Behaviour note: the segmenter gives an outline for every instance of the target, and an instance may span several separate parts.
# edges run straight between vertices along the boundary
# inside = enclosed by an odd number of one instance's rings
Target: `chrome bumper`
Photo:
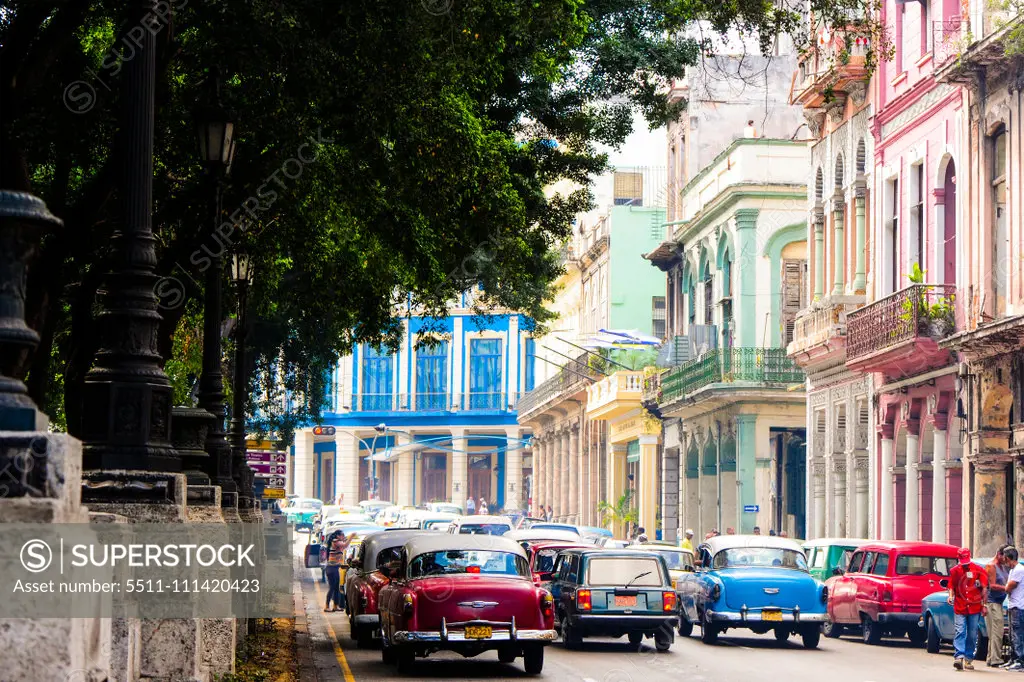
[[[354,616],[354,622],[356,625],[363,626],[371,625],[376,626],[380,624],[380,618],[379,614],[359,614]]]
[[[446,643],[451,642],[481,644],[492,642],[518,642],[522,641],[535,642],[550,642],[557,639],[557,631],[551,630],[517,629],[514,618],[509,622],[504,622],[480,620],[448,623],[442,618],[440,630],[436,631],[396,631],[392,637],[394,644],[432,642]],[[486,626],[492,628],[492,637],[484,639],[470,638],[465,637],[465,626]]]
[[[762,618],[761,609],[753,610],[748,610],[742,609],[736,612],[730,611],[706,611],[706,617],[709,622],[720,623],[756,624],[767,623],[823,623],[826,619],[826,613],[802,613],[797,609],[781,612],[781,620],[766,620]]]

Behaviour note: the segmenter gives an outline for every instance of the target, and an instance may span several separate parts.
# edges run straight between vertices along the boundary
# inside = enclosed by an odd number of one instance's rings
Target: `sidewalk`
[[[294,583],[293,592],[295,608],[295,620],[299,682],[336,682],[340,680],[347,682],[354,682],[354,678],[346,663],[343,669],[341,662],[345,657],[338,655],[337,635],[323,613],[321,601],[318,594],[315,581],[310,575],[310,570],[303,568],[297,568],[296,575],[300,578]]]

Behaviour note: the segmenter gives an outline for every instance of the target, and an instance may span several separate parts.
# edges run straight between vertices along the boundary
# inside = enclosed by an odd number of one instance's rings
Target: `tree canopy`
[[[588,179],[607,165],[598,145],[619,146],[631,131],[632,110],[640,110],[654,128],[679,115],[681,105],[666,102],[664,87],[700,58],[703,45],[686,30],[696,21],[760,34],[767,51],[776,32],[801,30],[799,13],[759,0],[720,3],[662,0],[164,0],[158,40],[153,221],[158,247],[162,309],[161,349],[171,373],[187,374],[198,358],[194,331],[202,300],[202,273],[212,256],[244,243],[258,263],[252,296],[251,353],[259,382],[283,384],[300,399],[286,412],[275,395],[252,386],[251,403],[263,402],[264,427],[282,432],[317,415],[329,366],[357,342],[397,344],[396,307],[411,306],[441,317],[449,300],[473,285],[482,285],[480,304],[523,312],[541,325],[551,317],[544,305],[560,266],[551,247],[567,237],[574,216],[591,205]],[[41,349],[22,367],[34,399],[77,433],[81,384],[98,344],[93,318],[97,289],[106,271],[109,237],[117,225],[115,172],[121,63],[133,57],[132,28],[120,0],[7,0],[0,16],[0,187],[35,192],[65,221],[64,229],[46,239],[28,280],[28,319],[42,337]],[[224,192],[221,237],[215,236],[210,183],[197,156],[193,113],[211,102],[215,79],[224,105],[235,113],[238,151]],[[578,191],[546,197],[545,188],[566,178],[580,184]],[[821,2],[822,11],[841,12],[839,4]]]

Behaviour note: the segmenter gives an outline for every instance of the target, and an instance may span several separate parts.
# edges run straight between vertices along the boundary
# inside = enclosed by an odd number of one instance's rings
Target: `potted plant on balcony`
[[[955,325],[954,296],[939,295],[934,303],[929,303],[927,292],[922,288],[914,290],[917,294],[905,298],[902,304],[903,311],[900,318],[907,324],[912,324],[916,315],[917,323],[916,332],[936,340],[944,338],[951,333]],[[912,285],[923,285],[925,273],[918,264],[914,262],[911,273],[906,276]]]

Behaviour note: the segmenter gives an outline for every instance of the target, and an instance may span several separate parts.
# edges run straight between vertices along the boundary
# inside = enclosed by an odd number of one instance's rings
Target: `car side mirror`
[[[947,579],[942,579],[939,581],[939,585],[943,588],[948,588],[949,582]]]
[[[845,571],[841,568],[839,567],[835,567],[832,572],[833,577],[834,576],[840,576],[844,575]]]
[[[316,568],[320,567],[320,560],[321,546],[318,544],[307,544],[305,548],[304,564],[306,568]]]

